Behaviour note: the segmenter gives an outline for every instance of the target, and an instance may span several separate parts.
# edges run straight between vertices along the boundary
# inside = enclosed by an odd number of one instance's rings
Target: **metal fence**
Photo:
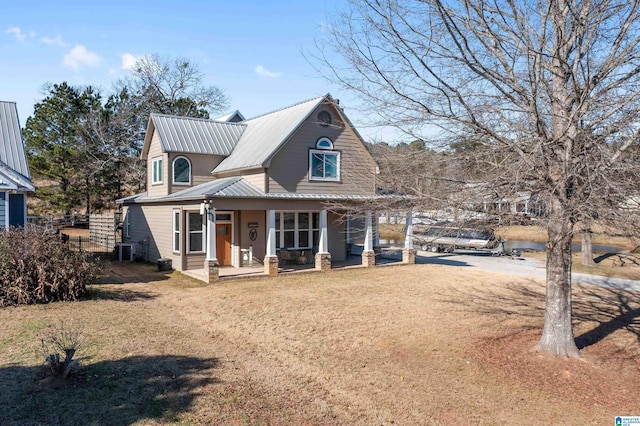
[[[82,236],[77,236],[61,234],[61,238],[63,242],[69,245],[69,247],[75,250],[89,252],[95,254],[113,254],[116,244],[114,237],[103,237],[105,238]]]

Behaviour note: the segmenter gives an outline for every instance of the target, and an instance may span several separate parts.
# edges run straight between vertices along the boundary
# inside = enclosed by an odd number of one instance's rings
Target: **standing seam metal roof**
[[[179,117],[153,113],[151,117],[159,137],[164,152],[177,152],[220,155],[228,156],[233,150],[244,131],[246,126],[242,123],[229,123],[189,117]]]
[[[25,148],[21,133],[16,103],[0,101],[0,161],[12,169],[28,179],[30,179],[30,173],[27,162]]]
[[[231,170],[262,166],[271,156],[289,137],[319,104],[330,96],[326,95],[302,102],[286,108],[262,115],[242,122],[247,126],[230,156],[226,158],[214,169],[213,173]]]

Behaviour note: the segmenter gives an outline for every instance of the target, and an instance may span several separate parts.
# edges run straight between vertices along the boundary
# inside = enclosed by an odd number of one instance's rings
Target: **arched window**
[[[309,180],[340,181],[340,152],[332,150],[334,149],[333,143],[329,138],[323,137],[316,142],[316,149],[311,149],[309,152]]]
[[[190,162],[187,158],[183,157],[176,157],[173,162],[173,183],[179,185],[189,185],[191,182],[191,166]]]

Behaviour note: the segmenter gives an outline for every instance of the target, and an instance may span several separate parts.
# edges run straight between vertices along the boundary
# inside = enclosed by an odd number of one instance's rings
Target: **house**
[[[331,268],[331,262],[345,260],[350,244],[357,240],[364,243],[363,264],[374,264],[373,241],[375,222],[369,212],[364,220],[344,220],[347,212],[333,212],[327,207],[332,203],[355,203],[376,198],[377,165],[365,147],[361,138],[336,100],[328,94],[246,120],[239,110],[217,120],[151,114],[141,156],[147,161],[147,192],[118,200],[123,210],[123,239],[134,244],[134,249],[153,262],[158,258],[169,258],[176,270],[204,269],[211,282],[217,279],[219,267],[240,267],[246,263],[249,251],[257,262],[263,262],[266,274],[277,274],[279,261],[291,250],[316,263],[317,270]]]
[[[27,219],[26,207],[27,193],[36,190],[31,181],[24,143],[19,122],[16,103],[0,101],[0,229],[6,229],[25,226]]]

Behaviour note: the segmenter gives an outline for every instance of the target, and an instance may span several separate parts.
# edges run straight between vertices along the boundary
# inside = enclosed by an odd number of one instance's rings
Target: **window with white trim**
[[[173,210],[173,253],[180,253],[180,210]]]
[[[324,137],[319,139],[316,143],[315,149],[310,149],[309,154],[309,180],[334,181],[340,181],[340,152],[333,150],[333,142],[329,139]]]
[[[187,237],[187,249],[188,253],[200,253],[204,252],[204,239],[205,231],[204,233],[205,224],[203,218],[204,216],[197,212],[187,212],[187,228],[188,232]]]
[[[158,184],[163,182],[163,161],[162,157],[160,157],[152,160],[152,184]]]
[[[319,212],[276,212],[276,247],[284,249],[310,249],[319,245]]]
[[[191,185],[191,164],[189,160],[185,157],[178,157],[173,160],[173,165],[172,169],[173,173],[173,184],[180,185]]]

